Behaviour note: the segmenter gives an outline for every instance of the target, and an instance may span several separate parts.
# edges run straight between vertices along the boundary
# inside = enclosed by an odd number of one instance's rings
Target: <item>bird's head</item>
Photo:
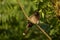
[[[39,11],[34,11],[34,15],[36,16],[39,16]]]

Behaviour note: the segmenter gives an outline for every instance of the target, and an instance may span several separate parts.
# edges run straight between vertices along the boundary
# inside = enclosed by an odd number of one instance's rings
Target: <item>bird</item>
[[[26,29],[23,34],[24,35],[26,35],[30,28],[35,24],[39,24],[40,14],[39,16],[39,11],[37,10],[36,9],[30,17],[29,17],[32,22],[32,24],[29,20],[26,27]]]

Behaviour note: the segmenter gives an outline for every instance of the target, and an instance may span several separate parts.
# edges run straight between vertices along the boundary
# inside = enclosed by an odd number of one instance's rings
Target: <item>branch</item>
[[[38,25],[36,25],[38,29],[42,31],[42,34],[43,32],[45,36],[48,37],[49,40],[53,40],[52,39],[42,28]]]
[[[18,3],[22,10],[24,14],[27,19],[28,20],[32,23],[34,24],[26,14],[26,12],[25,12],[23,7],[19,1],[20,0],[17,0]],[[50,36],[38,25],[36,23],[37,28],[42,31],[42,34],[43,32],[45,36],[46,34],[46,37],[50,40],[52,40]]]

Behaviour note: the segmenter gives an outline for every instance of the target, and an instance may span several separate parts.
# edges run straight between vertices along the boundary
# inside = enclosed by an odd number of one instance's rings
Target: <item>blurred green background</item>
[[[47,40],[47,38],[40,30],[36,28],[36,25],[33,25],[33,26],[27,35],[28,36],[23,36],[23,33],[27,24],[27,20],[22,11],[17,1],[18,0],[0,0],[0,40]],[[39,9],[40,15],[41,16],[40,19],[40,26],[51,36],[52,40],[60,40],[60,20],[56,17],[55,16],[54,7],[53,7],[51,2],[49,1],[51,0],[20,0],[21,3],[24,7],[24,9],[28,16],[32,14],[33,11]]]

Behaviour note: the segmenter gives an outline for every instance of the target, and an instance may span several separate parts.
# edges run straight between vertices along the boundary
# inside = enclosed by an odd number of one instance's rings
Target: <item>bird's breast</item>
[[[39,20],[34,16],[29,19],[35,24],[37,24]]]

